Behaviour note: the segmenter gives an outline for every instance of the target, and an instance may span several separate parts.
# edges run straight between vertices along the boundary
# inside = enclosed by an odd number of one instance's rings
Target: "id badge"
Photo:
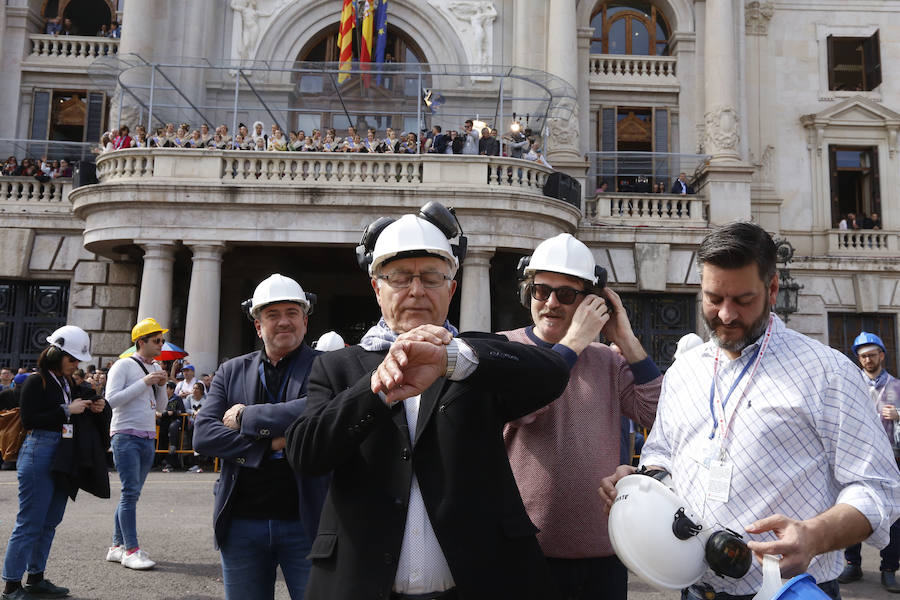
[[[725,503],[728,502],[730,495],[730,486],[732,477],[733,465],[732,463],[720,460],[714,460],[710,462],[708,474],[707,499],[713,501]]]
[[[64,423],[62,430],[62,437],[66,439],[71,439],[74,435],[74,425],[70,423]]]

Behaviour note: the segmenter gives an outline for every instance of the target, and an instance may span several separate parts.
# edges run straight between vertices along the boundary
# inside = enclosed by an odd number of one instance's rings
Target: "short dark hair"
[[[776,251],[773,239],[764,229],[755,223],[743,222],[734,222],[719,227],[707,234],[701,243],[697,255],[698,265],[710,264],[723,269],[740,269],[754,262],[757,266],[760,279],[767,284],[776,273]]]

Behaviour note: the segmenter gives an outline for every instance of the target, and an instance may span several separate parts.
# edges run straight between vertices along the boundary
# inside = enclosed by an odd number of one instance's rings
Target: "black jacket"
[[[421,395],[415,445],[411,443],[402,402],[388,408],[370,389],[370,376],[386,352],[368,352],[357,346],[321,355],[310,373],[308,409],[287,431],[287,455],[295,469],[310,476],[334,472],[311,555],[313,566],[306,594],[307,600],[348,600],[388,598],[394,581],[404,533],[412,474],[416,474],[426,508],[460,594],[466,600],[507,598],[550,600],[557,594],[535,535],[537,530],[526,513],[508,461],[502,437],[503,424],[532,412],[558,397],[567,384],[569,370],[564,360],[553,351],[509,342],[503,336],[467,333],[463,338],[477,354],[479,365],[469,377],[459,382],[440,378]]]
[[[46,383],[38,373],[28,377],[22,385],[20,403],[23,426],[26,430],[37,429],[61,431],[64,423],[72,423],[74,430],[74,438],[62,438],[54,456],[51,471],[57,484],[64,486],[69,496],[74,500],[80,488],[100,498],[110,498],[110,491],[106,459],[106,452],[109,447],[109,427],[112,411],[107,403],[102,413],[85,412],[72,416],[67,420],[62,406],[65,402],[62,389],[52,376],[47,376]],[[73,398],[95,399],[96,395],[92,389],[88,390],[69,381]]]

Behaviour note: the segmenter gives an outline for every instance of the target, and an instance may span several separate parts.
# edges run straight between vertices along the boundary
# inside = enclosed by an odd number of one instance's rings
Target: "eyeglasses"
[[[555,288],[545,284],[532,283],[529,286],[530,295],[536,300],[545,301],[549,300],[551,294],[555,293],[558,301],[562,304],[567,305],[573,304],[576,300],[578,295],[587,295],[590,293],[567,286],[561,286]]]
[[[146,341],[156,344],[162,344],[164,340],[163,339],[162,337],[158,337],[158,338],[149,339]]]
[[[871,352],[863,354],[859,354],[858,357],[861,361],[864,360],[873,360],[878,358],[880,354],[880,350],[876,352]]]
[[[386,281],[389,286],[396,289],[403,289],[407,288],[411,285],[414,278],[418,278],[424,287],[431,289],[440,287],[445,282],[452,278],[448,275],[435,271],[429,271],[419,274],[414,274],[402,272],[394,272],[387,275],[377,275],[377,279]]]

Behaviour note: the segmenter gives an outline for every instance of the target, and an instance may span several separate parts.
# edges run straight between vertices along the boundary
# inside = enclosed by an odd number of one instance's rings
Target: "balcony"
[[[88,36],[56,36],[40,34],[31,34],[29,38],[31,47],[23,62],[23,68],[30,69],[52,68],[57,69],[72,69],[83,70],[99,57],[116,55],[119,47],[119,39]]]
[[[592,54],[589,58],[589,81],[592,90],[612,89],[622,91],[652,91],[679,92],[679,84],[676,74],[676,57],[658,56]]]
[[[61,213],[69,213],[72,209],[67,197],[72,188],[72,178],[61,178],[42,183],[31,177],[0,177],[0,213],[46,213],[50,212]]]
[[[589,222],[596,225],[612,225],[636,227],[677,227],[702,228],[708,224],[707,202],[705,198],[697,195],[689,195],[638,193],[601,193],[586,202],[585,215]]]
[[[862,257],[868,258],[875,257],[900,257],[900,232],[895,231],[873,230],[830,230],[828,234],[828,255],[833,256]]]
[[[566,230],[573,231],[583,216],[577,207],[543,195],[542,188],[552,170],[537,163],[517,159],[479,156],[264,152],[175,149],[131,149],[106,153],[97,159],[98,184],[79,188],[72,193],[75,216],[85,220],[84,243],[91,251],[113,255],[118,247],[143,239],[168,240],[213,240],[237,243],[357,244],[360,232],[377,216],[406,213],[432,199],[457,207],[471,246],[531,249],[540,240]]]

